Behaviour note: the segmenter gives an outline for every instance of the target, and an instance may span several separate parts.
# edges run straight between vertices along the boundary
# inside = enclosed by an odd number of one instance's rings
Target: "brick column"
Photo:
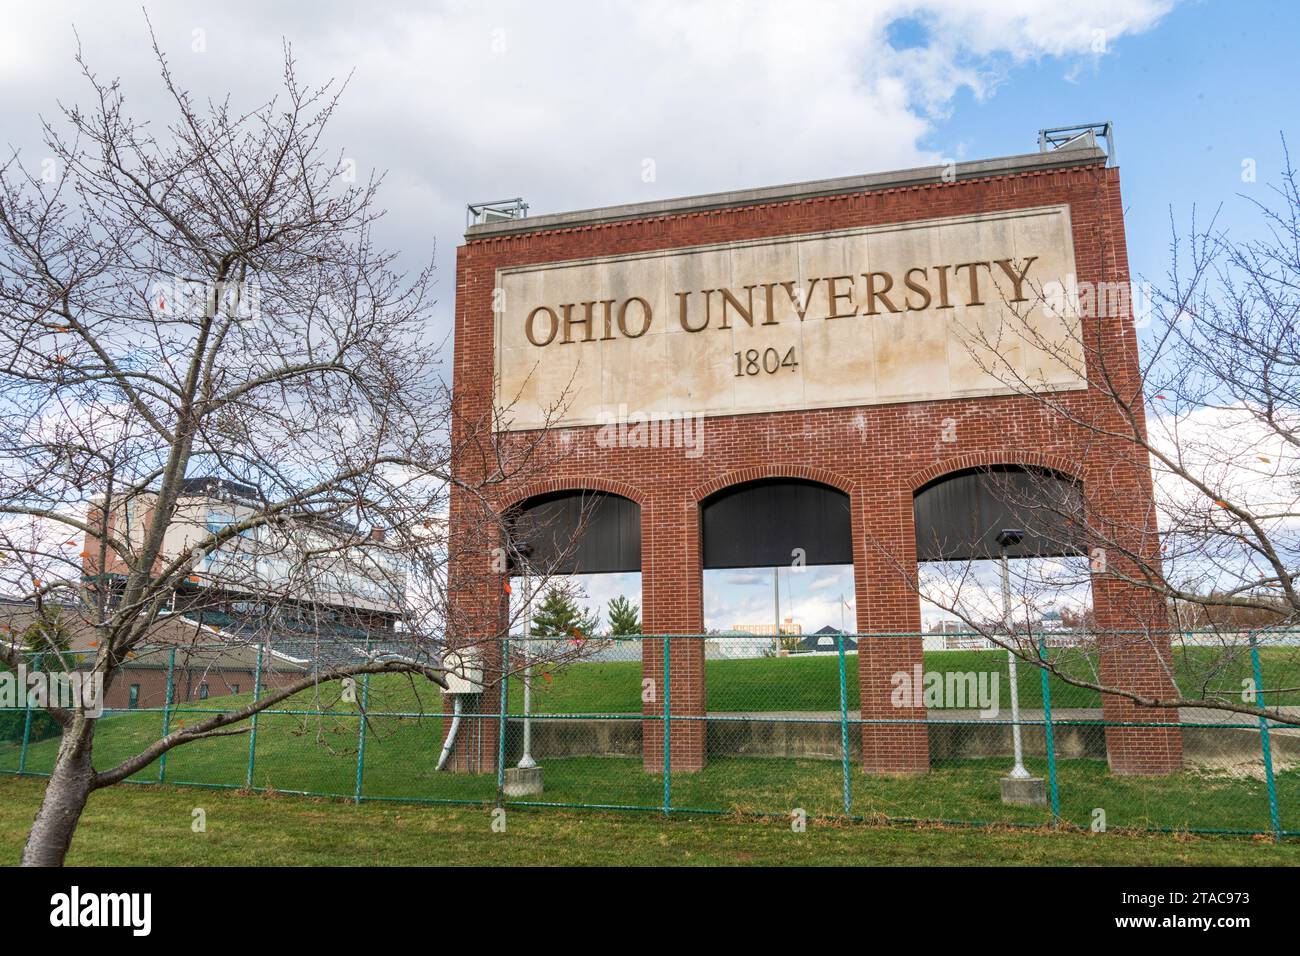
[[[894,706],[894,675],[901,671],[911,676],[923,660],[921,637],[871,637],[871,633],[920,633],[919,599],[904,574],[916,574],[913,504],[910,490],[903,486],[885,487],[875,485],[854,495],[852,502],[857,629],[862,634],[858,646],[858,676],[863,719],[925,719],[928,713],[918,698],[915,706]],[[871,773],[913,774],[929,772],[928,728],[924,724],[862,725],[863,772]]]
[[[1108,548],[1104,570],[1092,573],[1093,608],[1098,628],[1099,682],[1152,697],[1170,697],[1176,692],[1171,675],[1170,620],[1163,599],[1155,593],[1127,582],[1142,578],[1135,563]],[[1159,567],[1159,554],[1150,471],[1121,461],[1121,465],[1085,478],[1085,494],[1093,513],[1089,521],[1105,539],[1118,543],[1129,553],[1143,555],[1143,562]],[[1164,775],[1182,770],[1182,737],[1179,728],[1141,727],[1106,727],[1108,762],[1112,773],[1126,775]],[[1107,722],[1178,723],[1179,715],[1176,709],[1145,707],[1125,697],[1102,694],[1103,717]]]
[[[644,501],[641,514],[643,631],[646,635],[699,634],[703,633],[702,578],[698,503],[678,488],[670,488]],[[703,639],[681,638],[670,641],[670,715],[704,717],[706,710]],[[674,722],[671,728],[671,771],[696,771],[705,765],[706,724],[701,720]],[[652,636],[642,639],[643,679],[654,689],[653,700],[643,700],[643,715],[658,718],[662,717],[663,641]],[[648,772],[663,772],[663,720],[646,718],[642,725],[643,767]]]
[[[483,693],[462,698],[463,714],[456,740],[444,771],[495,774],[497,767],[496,757],[499,743],[500,683],[503,673],[502,640],[508,628],[509,614],[508,596],[504,587],[507,576],[494,569],[491,543],[474,542],[462,529],[474,526],[473,522],[465,522],[463,510],[466,506],[454,495],[451,512],[452,533],[450,538],[453,554],[449,555],[448,570],[449,609],[446,638],[448,651],[477,652],[482,663]],[[445,692],[442,696],[442,732],[436,744],[439,756],[450,732],[453,717],[453,697]]]
[[[1141,445],[1120,438],[1098,445],[1099,454],[1088,454],[1084,490],[1089,522],[1102,542],[1113,543],[1106,556],[1106,568],[1092,574],[1093,611],[1101,634],[1098,650],[1100,682],[1154,697],[1169,697],[1175,690],[1167,667],[1170,659],[1169,614],[1162,596],[1127,582],[1144,578],[1134,562],[1123,555],[1135,555],[1158,576],[1161,572],[1161,552],[1150,462]],[[1130,396],[1128,409],[1143,440],[1146,435],[1136,331],[1130,314],[1085,324],[1090,380],[1097,381],[1096,357],[1108,356],[1106,372],[1115,395]],[[1162,775],[1182,768],[1182,735],[1178,728],[1106,728],[1108,760],[1112,773],[1130,775]],[[1104,170],[1104,207],[1100,211],[1099,255],[1093,258],[1098,280],[1128,286],[1129,274],[1118,169]],[[1125,698],[1103,694],[1103,717],[1109,722],[1176,723],[1180,717],[1175,709],[1142,707]],[[1109,397],[1100,401],[1096,421],[1103,427],[1094,434],[1127,434],[1127,418]]]
[[[1102,683],[1154,696],[1167,695],[1173,689],[1165,669],[1171,658],[1167,631],[1149,634],[1132,633],[1104,634],[1099,640],[1099,670]],[[1164,775],[1181,771],[1183,759],[1181,730],[1176,727],[1108,727],[1105,731],[1108,761],[1112,773],[1123,775]],[[1179,719],[1177,711],[1172,709],[1143,707],[1127,698],[1103,694],[1103,717],[1107,722],[1176,723]]]
[[[484,688],[481,694],[462,697],[463,715],[451,756],[444,771],[490,774],[496,774],[496,759],[499,743],[500,683],[502,671],[501,643],[490,639],[472,644],[482,656]],[[453,714],[453,698],[444,694],[442,708],[443,724],[441,737],[438,742],[439,755],[450,731]]]

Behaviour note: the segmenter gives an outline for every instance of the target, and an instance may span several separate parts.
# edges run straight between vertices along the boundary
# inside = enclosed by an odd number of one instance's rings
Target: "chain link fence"
[[[624,809],[668,813],[748,814],[1037,827],[1300,836],[1300,728],[1204,707],[1107,721],[1099,695],[1021,660],[1015,672],[1016,710],[1010,704],[1011,671],[1006,651],[945,635],[832,635],[811,652],[792,650],[793,641],[747,634],[570,639],[510,639],[491,651],[509,662],[502,682],[500,664],[484,663],[482,680],[460,702],[422,677],[385,673],[311,686],[239,725],[245,732],[185,743],[131,777],[131,782],[278,792],[355,800]],[[323,647],[151,648],[125,663],[111,684],[94,742],[96,766],[106,769],[172,731],[249,702],[331,665],[401,652],[352,643]],[[39,706],[0,707],[0,773],[39,776],[49,774],[59,745],[58,726]],[[1246,686],[1271,704],[1290,708],[1297,685],[1291,655],[1251,644],[1236,667],[1219,674],[1225,696]],[[858,642],[902,641],[926,647],[916,666],[888,674],[888,704],[861,709]],[[1134,742],[1176,742],[1172,772],[1147,776],[1112,772],[1115,754]],[[1095,653],[1042,635],[1038,653],[1063,672],[1095,666]],[[1017,743],[1026,783],[1004,796],[1004,781],[1016,767]],[[28,666],[33,673],[52,663],[34,654]]]

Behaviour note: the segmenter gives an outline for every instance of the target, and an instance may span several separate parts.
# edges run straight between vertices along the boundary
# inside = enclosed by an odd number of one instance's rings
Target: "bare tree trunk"
[[[79,820],[93,787],[94,773],[91,762],[94,723],[79,715],[72,727],[65,731],[54,767],[22,854],[21,866],[62,866]]]

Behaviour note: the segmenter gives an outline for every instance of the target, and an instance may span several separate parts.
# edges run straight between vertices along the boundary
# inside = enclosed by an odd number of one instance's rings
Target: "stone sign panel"
[[[496,401],[507,429],[604,424],[634,417],[711,416],[1009,394],[1015,378],[1048,390],[1086,387],[1075,313],[1063,291],[1074,289],[1075,262],[1068,206],[1061,205],[504,269],[498,272],[494,306]]]

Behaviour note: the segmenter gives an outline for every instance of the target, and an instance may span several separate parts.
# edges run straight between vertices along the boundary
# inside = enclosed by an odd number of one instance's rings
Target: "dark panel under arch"
[[[1007,550],[1008,557],[1059,557],[1085,553],[1079,543],[1083,514],[1081,489],[1076,481],[1048,470],[1001,466],[964,471],[944,476],[916,492],[914,502],[917,560],[922,562],[997,558],[1000,553],[996,538],[1001,529],[1018,528],[1026,533],[1020,544]]]
[[[803,549],[807,565],[853,564],[849,495],[828,486],[800,480],[770,479],[729,487],[708,498],[702,505],[703,569],[790,566],[794,549]]]
[[[640,505],[619,495],[595,491],[563,491],[531,498],[512,510],[507,520],[516,547],[524,546],[529,564],[538,571],[559,574],[579,574],[641,571]],[[512,552],[510,564],[510,573],[520,573],[522,569]]]

